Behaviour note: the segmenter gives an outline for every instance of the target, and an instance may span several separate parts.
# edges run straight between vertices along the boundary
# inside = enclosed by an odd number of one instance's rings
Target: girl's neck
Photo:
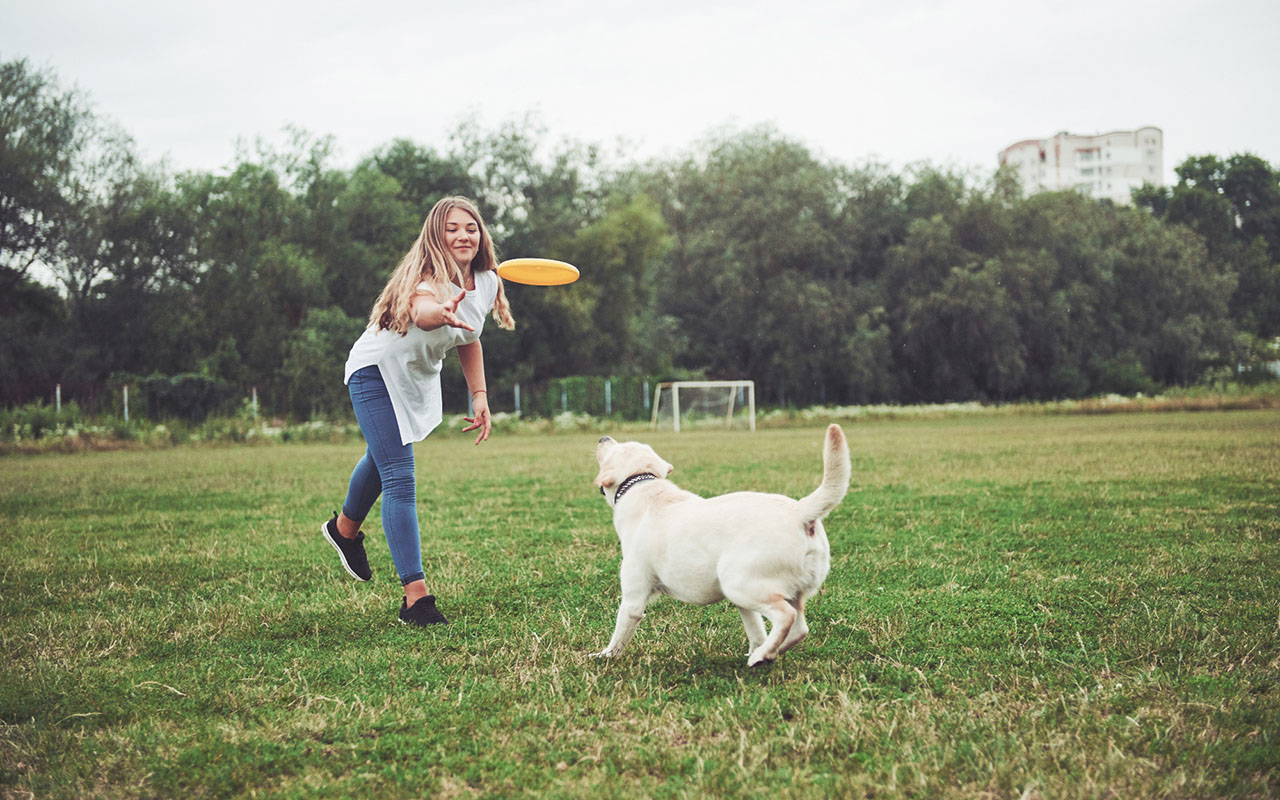
[[[474,289],[474,281],[472,268],[470,264],[462,265],[458,265],[461,280],[460,284],[461,288],[470,291]]]

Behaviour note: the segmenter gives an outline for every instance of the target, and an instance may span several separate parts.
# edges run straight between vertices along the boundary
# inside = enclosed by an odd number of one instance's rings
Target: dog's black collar
[[[627,478],[620,484],[615,494],[613,502],[615,506],[625,493],[638,484],[646,481],[658,479],[658,475],[651,473],[638,473]],[[601,493],[604,494],[604,488],[601,486]]]

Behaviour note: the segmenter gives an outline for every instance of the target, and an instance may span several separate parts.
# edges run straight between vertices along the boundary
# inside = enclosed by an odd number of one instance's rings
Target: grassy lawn
[[[454,624],[434,631],[409,630],[393,622],[400,591],[375,513],[367,524],[374,581],[363,585],[348,579],[317,529],[339,503],[361,444],[203,448],[0,458],[0,516],[3,520],[0,710],[0,797],[433,797],[531,795],[559,797],[1276,797],[1280,783],[1280,411],[1260,411],[959,419],[846,425],[855,467],[851,493],[829,519],[832,575],[809,607],[810,638],[770,668],[748,669],[739,615],[728,605],[699,608],[657,600],[622,658],[601,662],[586,655],[607,643],[616,609],[618,545],[607,507],[592,486],[595,434],[507,436],[475,449],[467,438],[443,436],[418,446],[419,499],[428,583]],[[819,482],[821,425],[805,429],[640,435],[678,468],[672,479],[703,496],[747,488],[801,496]]]

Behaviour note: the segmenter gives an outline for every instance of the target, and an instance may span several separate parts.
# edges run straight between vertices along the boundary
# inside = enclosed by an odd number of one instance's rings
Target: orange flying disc
[[[501,278],[518,283],[530,285],[547,286],[568,284],[577,280],[580,274],[577,268],[565,262],[542,258],[518,258],[505,261],[497,266],[497,272]]]

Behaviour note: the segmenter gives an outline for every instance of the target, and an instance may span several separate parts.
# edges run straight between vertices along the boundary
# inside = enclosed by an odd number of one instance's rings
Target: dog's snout
[[[603,436],[598,440],[598,444],[602,444],[609,441],[612,441],[612,438],[608,436]]]

